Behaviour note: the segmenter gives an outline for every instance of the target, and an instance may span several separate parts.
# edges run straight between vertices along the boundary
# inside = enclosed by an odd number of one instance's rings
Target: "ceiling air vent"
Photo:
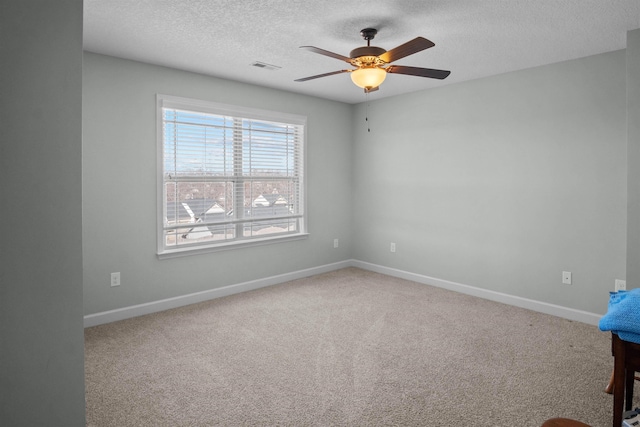
[[[252,66],[265,69],[268,70],[278,70],[282,68],[278,66],[265,63],[258,61],[256,61],[251,64],[251,66]]]

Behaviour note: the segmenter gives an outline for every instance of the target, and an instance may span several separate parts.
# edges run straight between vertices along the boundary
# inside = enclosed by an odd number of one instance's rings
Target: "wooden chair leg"
[[[612,372],[609,383],[607,385],[605,389],[605,392],[608,394],[613,394],[614,382],[614,371],[612,371]]]
[[[633,399],[634,389],[634,372],[628,369],[625,374],[626,374],[625,383],[625,411],[629,411],[632,410]]]
[[[609,383],[607,385],[605,389],[605,392],[608,394],[613,394],[614,380],[614,373],[612,370],[612,372]],[[640,376],[634,376],[635,380],[640,381]]]
[[[614,363],[613,408],[613,427],[620,427],[622,424],[622,417],[624,409],[625,391],[625,384],[626,374],[625,365],[626,354],[625,345],[623,341],[619,339],[617,335],[613,335],[613,345]]]

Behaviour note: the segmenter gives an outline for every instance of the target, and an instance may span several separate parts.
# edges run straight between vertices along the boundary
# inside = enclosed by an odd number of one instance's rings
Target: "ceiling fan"
[[[370,41],[377,35],[377,30],[372,28],[361,29],[360,35],[367,41],[367,46],[359,47],[351,51],[348,57],[312,46],[301,46],[301,48],[320,54],[341,60],[357,68],[336,71],[312,76],[295,80],[297,82],[301,82],[342,73],[350,73],[353,83],[362,88],[367,93],[378,90],[379,86],[385,79],[388,73],[401,74],[438,79],[444,79],[449,75],[450,71],[389,64],[397,60],[426,49],[433,47],[434,43],[422,37],[418,37],[388,51],[379,47],[371,46]]]

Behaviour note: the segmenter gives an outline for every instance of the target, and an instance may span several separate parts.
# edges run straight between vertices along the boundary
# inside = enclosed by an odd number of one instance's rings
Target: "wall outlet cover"
[[[112,273],[111,274],[111,287],[120,286],[120,272],[114,272]]]

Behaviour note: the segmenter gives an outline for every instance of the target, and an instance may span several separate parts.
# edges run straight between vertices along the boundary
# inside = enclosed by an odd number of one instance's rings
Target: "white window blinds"
[[[183,251],[193,248],[216,248],[241,243],[245,244],[304,234],[304,151],[305,119],[302,117],[162,96],[158,97],[159,120],[161,137],[159,142],[161,201],[159,253]]]

